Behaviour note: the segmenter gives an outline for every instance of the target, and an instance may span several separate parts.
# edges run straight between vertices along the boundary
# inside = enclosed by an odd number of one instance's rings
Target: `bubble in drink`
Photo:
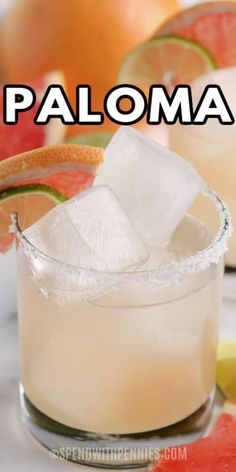
[[[95,185],[101,185],[105,184],[111,187],[136,228],[142,239],[148,246],[157,246],[166,243],[182,219],[201,189],[202,181],[191,165],[179,156],[147,137],[132,128],[121,127],[116,133],[106,149],[105,154],[105,162],[95,180]]]

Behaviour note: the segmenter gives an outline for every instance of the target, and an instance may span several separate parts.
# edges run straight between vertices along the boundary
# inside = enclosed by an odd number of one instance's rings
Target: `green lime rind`
[[[88,133],[74,136],[66,140],[66,143],[79,144],[89,145],[104,148],[106,148],[112,137],[112,133],[106,132],[97,132],[93,133]]]
[[[147,57],[147,51],[156,46],[158,47],[162,44],[177,44],[181,45],[185,48],[191,49],[199,53],[204,59],[208,67],[209,71],[219,68],[214,58],[211,54],[205,47],[198,43],[192,40],[176,35],[164,35],[162,36],[153,38],[146,41],[131,51],[122,62],[118,75],[118,83],[125,83],[129,82],[132,78],[132,69],[134,66],[138,67],[139,73],[135,78],[143,81],[147,79],[146,74],[152,69],[151,73],[148,77],[147,82],[151,80],[155,81],[155,75],[156,65],[153,60],[152,64],[147,64],[149,67],[148,72],[145,69],[145,55]],[[137,68],[136,71],[137,74]]]
[[[6,189],[1,190],[0,193],[0,202],[7,199],[13,198],[17,196],[33,194],[43,194],[47,196],[53,200],[58,203],[62,203],[66,201],[67,199],[63,194],[53,187],[43,184],[25,184],[27,185],[23,185],[15,187],[10,187]]]

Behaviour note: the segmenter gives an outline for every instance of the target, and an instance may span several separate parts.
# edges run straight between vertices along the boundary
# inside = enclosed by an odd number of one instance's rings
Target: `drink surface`
[[[217,329],[217,318],[219,310],[222,266],[211,264],[207,270],[197,274],[192,274],[176,286],[172,285],[161,289],[148,282],[142,281],[119,286],[105,296],[92,302],[73,302],[60,306],[42,294],[35,283],[27,265],[26,256],[18,250],[18,289],[21,355],[21,379],[26,395],[33,404],[46,415],[65,425],[90,432],[123,434],[155,430],[176,423],[196,411],[207,399],[214,385]],[[206,229],[196,220],[186,217],[175,234],[169,247],[161,253],[159,262],[182,258],[206,247],[210,237]]]

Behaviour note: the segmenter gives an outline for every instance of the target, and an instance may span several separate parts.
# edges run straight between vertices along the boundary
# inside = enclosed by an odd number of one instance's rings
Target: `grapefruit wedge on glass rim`
[[[62,202],[91,186],[99,166],[103,160],[103,149],[91,146],[71,144],[64,144],[41,148],[11,157],[0,162],[0,252],[6,252],[11,246],[14,238],[13,234],[9,234],[9,227],[11,224],[11,215],[17,212],[20,225],[22,230],[26,228],[35,222],[57,204]]]
[[[7,125],[3,123],[3,89],[0,90],[0,160],[4,159],[8,157],[40,147],[55,144],[59,144],[64,141],[67,128],[61,121],[59,118],[52,118],[47,125],[34,125],[34,118],[39,105],[48,86],[54,84],[64,86],[64,76],[62,72],[57,71],[48,73],[30,81],[22,82],[22,85],[30,86],[36,93],[36,103],[31,109],[19,113],[18,122],[17,124]]]
[[[175,15],[162,24],[157,30],[153,37],[157,37],[165,35],[176,34],[184,38],[195,41],[207,49],[214,59],[219,67],[228,67],[236,64],[236,1],[215,1],[211,2],[202,3],[191,8],[185,9]]]

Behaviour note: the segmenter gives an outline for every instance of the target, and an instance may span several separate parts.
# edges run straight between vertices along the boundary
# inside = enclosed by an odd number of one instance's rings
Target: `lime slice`
[[[10,217],[13,213],[17,213],[19,222],[22,229],[26,228],[37,221],[42,216],[49,211],[56,205],[65,201],[67,199],[60,192],[52,187],[45,185],[29,184],[31,185],[24,185],[16,187],[11,187],[0,192],[0,216],[1,220],[0,225],[0,252],[6,252],[10,247],[14,238],[13,234],[9,234],[8,231],[10,223]]]
[[[128,56],[124,59],[119,72],[118,79],[118,83],[133,83],[140,86],[155,84],[163,84],[170,88],[177,84],[190,82],[195,78],[216,68],[216,64],[212,56],[204,47],[193,41],[174,35],[168,35],[148,40],[130,52]]]
[[[67,143],[77,144],[81,144],[94,146],[104,148],[107,146],[112,137],[112,133],[106,132],[99,132],[95,133],[89,133],[78,135],[72,137],[67,140]]]
[[[227,399],[232,401],[236,401],[236,340],[223,340],[219,342],[218,348],[217,371],[217,381],[218,385],[223,393]]]

